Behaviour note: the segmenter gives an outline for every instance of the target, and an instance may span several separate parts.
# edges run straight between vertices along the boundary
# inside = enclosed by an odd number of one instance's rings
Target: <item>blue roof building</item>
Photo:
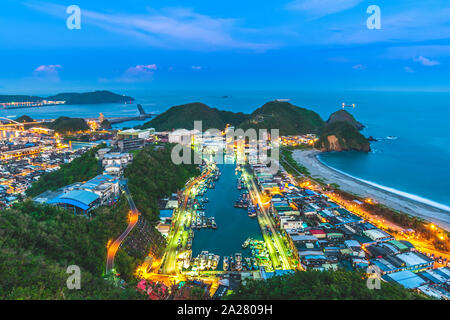
[[[64,193],[63,193],[56,197],[47,201],[47,203],[51,204],[55,204],[63,207],[67,209],[73,209],[74,213],[80,213],[78,212],[86,213],[95,208],[99,205],[100,199],[98,195],[92,192],[83,190],[74,190]]]

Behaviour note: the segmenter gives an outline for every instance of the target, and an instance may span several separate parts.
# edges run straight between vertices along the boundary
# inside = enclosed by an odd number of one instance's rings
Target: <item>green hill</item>
[[[248,281],[246,285],[241,287],[235,292],[226,298],[234,300],[410,300],[427,299],[426,297],[408,290],[396,284],[381,282],[381,289],[368,290],[366,276],[361,272],[339,270],[337,271],[315,271],[297,272],[291,275],[279,276],[271,278],[266,281],[256,280]]]
[[[61,134],[65,134],[71,132],[85,131],[89,129],[89,127],[85,120],[81,118],[60,117],[53,121],[54,122],[47,123],[44,125],[48,128],[54,130],[58,133]]]
[[[363,125],[355,119],[353,115],[352,115],[347,111],[342,109],[337,111],[330,115],[329,119],[327,120],[327,124],[331,124],[332,123],[341,121],[346,122],[350,124],[356,128],[356,129],[361,130],[365,127]]]
[[[38,96],[20,95],[0,95],[0,103],[17,102],[35,102],[43,100],[43,98]]]
[[[346,122],[341,121],[328,124],[322,129],[319,140],[315,146],[323,151],[343,151],[352,150],[368,152],[371,150],[369,141],[352,125]]]
[[[66,101],[66,104],[91,104],[114,103],[124,103],[134,101],[134,98],[128,96],[116,94],[109,91],[104,90],[102,91],[98,91],[82,93],[62,93],[52,96],[45,98],[48,100],[62,101]]]
[[[19,117],[14,120],[21,123],[29,122],[33,122],[34,120],[30,117],[27,115],[23,115]]]
[[[250,118],[238,126],[244,129],[252,128],[259,129],[280,129],[280,135],[293,135],[311,133],[318,133],[325,123],[317,113],[313,111],[295,106],[287,102],[273,101],[265,104],[261,107],[255,110],[250,116]]]
[[[196,102],[172,107],[171,108],[143,125],[143,128],[154,128],[158,131],[169,131],[173,129],[177,129],[182,128],[190,130],[194,128],[194,121],[202,121],[202,127],[204,131],[211,128],[224,129],[226,124],[230,124],[236,126],[249,117],[242,113],[235,113],[228,111],[221,111],[215,108],[211,108],[205,104]]]

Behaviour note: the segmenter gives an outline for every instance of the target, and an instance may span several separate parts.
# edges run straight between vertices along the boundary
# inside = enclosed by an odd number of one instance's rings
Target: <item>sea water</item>
[[[325,121],[332,112],[341,109],[342,102],[348,105],[355,104],[355,108],[345,108],[367,127],[361,132],[367,136],[372,136],[379,141],[371,143],[372,151],[368,153],[351,152],[329,153],[321,155],[321,160],[332,167],[358,178],[362,179],[415,196],[424,198],[450,207],[450,147],[450,93],[426,92],[385,92],[371,91],[367,92],[357,91],[326,92],[320,91],[308,92],[300,91],[246,91],[218,90],[214,91],[146,91],[122,92],[136,98],[136,103],[141,103],[147,112],[163,112],[172,106],[192,102],[202,102],[212,107],[228,111],[249,113],[269,101],[276,99],[289,99],[292,104],[316,111]],[[132,116],[138,115],[137,105],[110,104],[92,105],[53,106],[29,109],[0,110],[0,116],[18,116],[26,114],[36,119],[43,118],[55,118],[59,116],[86,117],[98,117],[101,111],[105,117]],[[118,127],[130,127],[144,123],[139,121],[115,125]]]

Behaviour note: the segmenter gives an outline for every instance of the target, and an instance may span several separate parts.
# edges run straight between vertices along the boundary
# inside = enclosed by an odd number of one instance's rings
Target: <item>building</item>
[[[64,193],[46,202],[49,204],[54,204],[60,206],[64,208],[72,211],[76,214],[86,214],[99,206],[101,202],[100,197],[96,194],[92,192],[83,190],[72,190]]]
[[[177,130],[170,132],[168,136],[168,142],[171,143],[186,145],[190,145],[195,141],[196,137],[197,136],[201,135],[201,132],[195,129],[193,130],[181,129],[177,129]]]

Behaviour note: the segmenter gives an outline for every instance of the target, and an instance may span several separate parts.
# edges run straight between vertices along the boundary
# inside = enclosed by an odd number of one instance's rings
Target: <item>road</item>
[[[121,187],[124,192],[127,199],[130,207],[129,218],[129,223],[125,231],[116,239],[112,242],[108,248],[107,252],[106,273],[107,275],[113,270],[114,266],[114,259],[117,252],[121,244],[133,229],[138,221],[139,216],[140,214],[136,207],[134,202],[132,198],[127,185],[126,182],[122,183],[121,181]]]
[[[287,254],[287,250],[273,223],[272,219],[266,209],[261,197],[260,191],[258,189],[252,177],[247,173],[248,179],[244,179],[247,183],[248,189],[250,194],[258,203],[262,214],[258,214],[258,221],[260,225],[263,236],[268,248],[271,258],[274,263],[275,267],[279,264],[281,257],[281,265],[282,269],[287,270],[291,269],[291,268]],[[265,231],[265,225],[269,228],[272,234],[272,237]]]
[[[208,169],[208,171],[202,175],[196,178],[186,186],[184,193],[184,197],[183,202],[181,206],[178,210],[175,217],[175,224],[168,237],[168,241],[166,250],[164,258],[163,257],[162,272],[164,274],[178,274],[176,265],[177,255],[178,239],[183,229],[185,221],[186,208],[191,191],[192,187],[211,173],[211,169]]]

